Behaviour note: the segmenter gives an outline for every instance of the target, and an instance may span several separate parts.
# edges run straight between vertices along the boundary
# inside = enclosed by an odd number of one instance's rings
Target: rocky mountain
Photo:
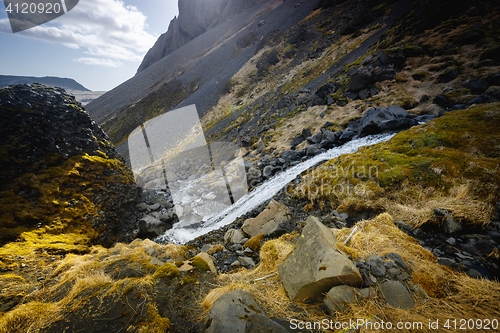
[[[138,69],[138,72],[143,71],[161,59],[212,28],[226,21],[230,18],[261,2],[263,0],[252,0],[248,1],[242,0],[217,0],[209,3],[201,0],[184,0],[178,2],[179,15],[172,20],[166,33],[161,35],[153,47],[149,50]]]
[[[286,1],[260,1],[208,29],[88,106],[89,113],[103,128],[97,127],[74,99],[60,90],[34,85],[0,89],[2,120],[0,171],[1,242],[0,247],[0,332],[207,332],[380,331],[423,332],[456,331],[463,322],[469,330],[496,330],[500,313],[500,144],[500,51],[499,4],[493,1],[361,0]],[[255,203],[228,224],[181,245],[172,244],[168,237],[171,227],[188,236],[211,221],[203,221],[187,228],[178,219],[195,212],[200,202],[214,200],[215,192],[174,203],[170,190],[138,190],[133,183],[131,172],[108,141],[116,144],[119,151],[127,153],[126,141],[131,130],[157,116],[167,119],[170,110],[193,104],[198,108],[203,134],[209,144],[224,141],[239,146],[250,191],[249,203],[275,189],[271,198]],[[183,172],[196,167],[193,158],[183,160],[178,184],[190,175]],[[380,143],[350,151],[354,143],[377,139]],[[230,189],[226,182],[214,181],[212,185]],[[186,194],[198,193],[199,188],[186,187]],[[281,175],[294,175],[276,186]],[[145,146],[152,145],[143,131]],[[144,185],[157,180],[143,178]],[[173,153],[186,147],[179,143]],[[309,163],[319,156],[321,164]]]
[[[0,75],[0,88],[12,85],[23,84],[29,84],[36,83],[54,87],[59,87],[64,89],[71,90],[90,92],[90,90],[86,88],[74,80],[67,78],[52,77],[48,76],[44,77],[13,76],[5,75]]]

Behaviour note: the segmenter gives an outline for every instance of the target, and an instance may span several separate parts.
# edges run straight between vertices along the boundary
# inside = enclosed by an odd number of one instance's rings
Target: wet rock
[[[402,283],[397,281],[393,281],[389,280],[389,281],[384,282],[380,285],[380,289],[383,296],[389,305],[397,308],[408,309],[414,307],[415,303],[410,293]]]
[[[402,108],[394,105],[389,107],[379,108],[372,108],[367,111],[361,120],[357,128],[358,135],[363,136],[380,133],[385,132],[383,131],[398,130],[408,128],[414,125],[415,121],[411,117],[411,115]]]
[[[144,217],[139,221],[139,229],[138,238],[154,238],[158,236],[162,235],[167,231],[169,226],[165,223],[153,217],[153,216],[148,215]]]
[[[294,301],[302,301],[319,297],[325,292],[338,285],[360,286],[362,282],[362,278],[358,270],[352,262],[342,253],[336,247],[336,239],[331,230],[325,226],[315,217],[309,216],[301,235],[299,238],[293,251],[285,261],[279,266],[278,271],[288,295]]]
[[[281,158],[285,159],[288,163],[296,161],[298,161],[302,158],[303,154],[303,152],[302,151],[290,150],[285,150],[282,155]]]
[[[311,145],[305,148],[306,157],[307,156],[313,156],[317,155],[320,151],[320,150],[317,146],[313,145]]]

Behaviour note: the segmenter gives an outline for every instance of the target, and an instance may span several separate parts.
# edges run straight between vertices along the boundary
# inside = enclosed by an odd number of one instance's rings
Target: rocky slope
[[[35,172],[40,165],[26,162],[23,154],[3,165],[16,179],[3,197],[11,205],[4,220],[11,222],[4,230],[25,224],[0,250],[2,256],[0,332],[120,331],[143,332],[256,332],[376,330],[384,325],[387,330],[407,332],[456,332],[461,317],[474,329],[495,328],[499,316],[500,218],[499,140],[500,106],[498,5],[494,2],[366,1],[324,1],[301,3],[286,1],[272,10],[263,2],[238,15],[239,29],[251,22],[250,28],[231,38],[228,22],[221,23],[170,54],[90,107],[116,144],[128,136],[126,130],[174,106],[197,103],[207,139],[233,141],[242,144],[248,178],[255,187],[275,173],[358,136],[414,126],[397,134],[390,141],[326,162],[298,176],[272,199],[220,229],[182,246],[139,239],[109,247],[93,246],[89,236],[79,242],[82,229],[60,239],[57,228],[31,229],[24,204],[35,202],[37,196],[19,191],[19,187],[36,189],[51,203],[57,193],[71,199],[76,177],[85,177],[86,186],[102,190],[102,179],[90,172],[86,155],[75,155],[78,163],[42,171],[43,179]],[[168,194],[143,191],[135,203],[135,220],[144,219],[138,230],[140,238],[155,236],[157,222],[175,223]],[[37,207],[43,223],[67,217],[71,204],[50,212]],[[173,64],[168,72],[167,65],[187,49],[200,51],[200,59]],[[98,159],[105,164],[130,181],[130,173],[121,163]],[[66,138],[92,156],[102,156],[89,140],[81,144]],[[76,209],[72,211],[88,224],[91,236],[98,221]],[[62,179],[73,177],[68,186],[53,187],[53,171]],[[42,118],[24,131],[43,132],[45,126]],[[33,113],[22,101],[15,114]],[[96,232],[112,242],[108,227]],[[212,41],[221,45],[202,57]],[[35,101],[29,104],[46,110],[52,107]],[[204,77],[221,70],[220,63],[229,69],[213,77]],[[108,209],[99,199],[92,207]],[[98,145],[109,158],[115,154]],[[24,146],[35,147],[37,143],[26,140]],[[89,201],[95,198],[78,188]],[[223,41],[214,35],[228,33]],[[41,147],[52,147],[40,138]]]

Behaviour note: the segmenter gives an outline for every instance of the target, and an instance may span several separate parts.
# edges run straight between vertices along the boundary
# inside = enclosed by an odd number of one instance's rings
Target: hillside
[[[500,314],[500,82],[500,5],[492,1],[368,0],[256,1],[243,8],[240,1],[220,0],[220,11],[210,12],[200,29],[200,7],[183,9],[182,18],[194,17],[191,37],[177,44],[165,37],[181,33],[174,23],[156,45],[155,62],[121,85],[87,105],[88,115],[73,99],[60,90],[37,85],[0,88],[0,110],[4,114],[0,163],[2,220],[0,246],[0,333],[15,332],[314,332],[445,332],[498,330]],[[174,162],[201,132],[211,149],[209,162],[204,161],[204,147],[193,149],[169,175],[164,160],[161,172],[148,164],[148,174],[134,183],[126,143],[131,131],[146,123],[138,132],[152,162],[156,143],[165,137],[151,137],[147,121],[162,115],[154,130],[171,132],[168,155]],[[183,226],[184,219],[199,216],[204,202],[216,206],[221,187],[232,207],[249,208],[223,225],[195,239],[211,219]],[[187,129],[179,112],[167,112],[195,103],[202,128]],[[245,174],[249,191],[248,200],[235,201],[229,179]],[[238,147],[234,156],[243,158],[241,167],[227,168],[231,161],[217,157],[219,144]],[[207,177],[212,187],[203,192],[195,172],[207,173],[222,169],[220,178]],[[279,184],[276,179],[306,165],[291,177]],[[189,241],[174,245],[176,231]],[[181,200],[172,190],[186,185]],[[169,182],[163,188],[156,183],[165,176]],[[322,163],[310,163],[318,156]]]
[[[48,76],[44,77],[13,76],[4,75],[0,75],[0,88],[12,85],[23,84],[29,84],[36,83],[54,87],[59,87],[68,90],[84,91],[89,92],[91,91],[74,80],[67,78],[52,77]]]

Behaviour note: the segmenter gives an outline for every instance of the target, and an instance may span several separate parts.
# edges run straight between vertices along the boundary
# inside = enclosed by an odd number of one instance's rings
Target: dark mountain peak
[[[195,38],[221,23],[225,22],[229,18],[265,0],[214,0],[209,2],[202,0],[179,0],[179,13],[178,17],[174,17],[171,21],[167,32],[161,35],[153,47],[149,50],[138,69],[138,73],[144,70],[161,59]]]

